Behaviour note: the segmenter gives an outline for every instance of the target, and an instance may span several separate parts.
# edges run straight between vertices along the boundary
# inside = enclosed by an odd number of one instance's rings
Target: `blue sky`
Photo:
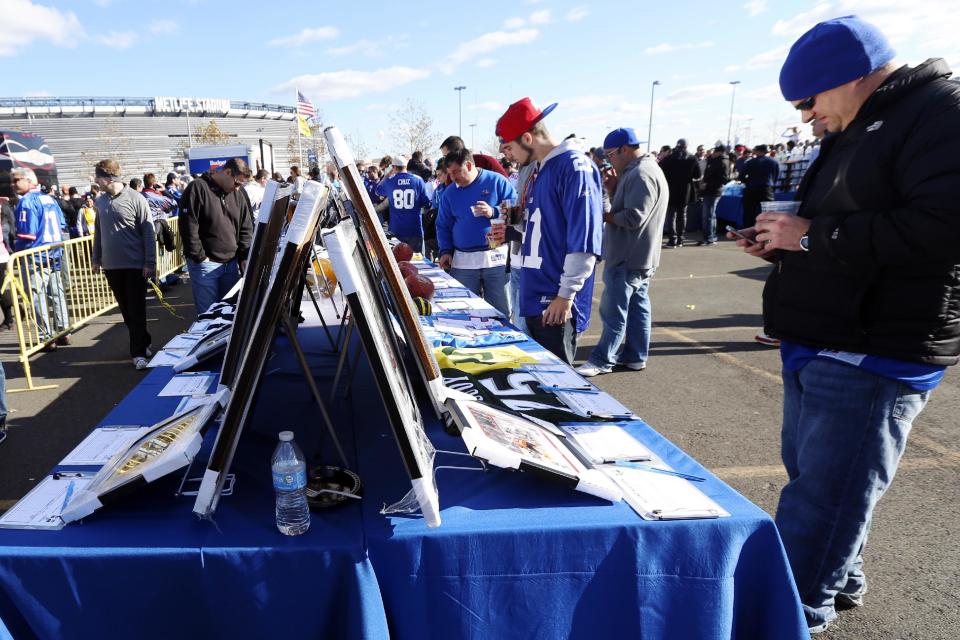
[[[292,104],[296,85],[317,105],[325,121],[362,140],[372,155],[396,150],[387,116],[408,98],[423,103],[442,136],[458,132],[457,85],[463,85],[463,135],[468,145],[489,146],[496,120],[509,103],[529,94],[538,104],[561,103],[546,123],[559,139],[572,131],[598,145],[609,128],[632,125],[646,139],[652,81],[661,81],[655,93],[652,142],[656,147],[686,136],[692,145],[727,139],[733,80],[739,80],[733,114],[733,137],[751,143],[768,142],[799,121],[796,113],[779,97],[777,75],[788,46],[806,29],[823,19],[855,12],[881,26],[896,45],[899,61],[914,64],[930,57],[944,57],[954,66],[960,65],[960,21],[952,4],[942,0],[747,1],[650,3],[529,0],[470,2],[322,2],[295,11],[289,3],[197,0],[168,0],[163,4],[116,0],[0,0],[4,37],[0,42],[4,96],[181,96],[223,98]]]

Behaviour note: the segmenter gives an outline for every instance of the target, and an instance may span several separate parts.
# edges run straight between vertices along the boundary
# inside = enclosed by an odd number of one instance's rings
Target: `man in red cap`
[[[526,222],[522,243],[519,305],[529,335],[543,346],[569,363],[573,362],[578,334],[587,328],[591,311],[594,268],[602,243],[602,182],[596,165],[578,148],[575,140],[569,139],[557,145],[541,120],[557,106],[553,104],[541,111],[529,98],[524,98],[510,106],[497,122],[496,133],[506,153],[522,165],[535,164],[534,169],[523,190],[521,206],[525,208]]]

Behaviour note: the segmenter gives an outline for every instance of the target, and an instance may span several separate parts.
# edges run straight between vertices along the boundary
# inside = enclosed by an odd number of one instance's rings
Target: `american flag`
[[[298,115],[308,118],[316,118],[316,110],[314,106],[301,92],[297,91],[297,111]]]

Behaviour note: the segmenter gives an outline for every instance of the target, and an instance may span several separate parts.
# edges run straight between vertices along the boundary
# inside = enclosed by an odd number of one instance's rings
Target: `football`
[[[420,297],[428,300],[432,299],[435,288],[433,283],[426,277],[417,274],[405,277],[405,283],[412,297]]]
[[[398,263],[399,269],[404,279],[411,275],[414,275],[418,274],[418,270],[416,266],[411,263],[407,261],[402,261]]]
[[[411,246],[406,243],[402,242],[392,248],[395,259],[399,262],[408,261],[412,259],[414,252]]]
[[[413,300],[414,305],[418,312],[422,316],[428,316],[432,314],[432,306],[429,300],[427,300],[421,297],[414,297]]]

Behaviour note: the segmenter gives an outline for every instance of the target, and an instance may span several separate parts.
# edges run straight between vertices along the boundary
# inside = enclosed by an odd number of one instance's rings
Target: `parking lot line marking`
[[[754,478],[766,478],[786,480],[787,475],[783,465],[759,465],[757,466],[740,466],[712,468],[711,472],[723,480],[728,480]],[[954,460],[949,456],[937,457],[909,458],[901,460],[897,470],[920,470],[936,468],[952,468],[960,465],[960,460]]]

